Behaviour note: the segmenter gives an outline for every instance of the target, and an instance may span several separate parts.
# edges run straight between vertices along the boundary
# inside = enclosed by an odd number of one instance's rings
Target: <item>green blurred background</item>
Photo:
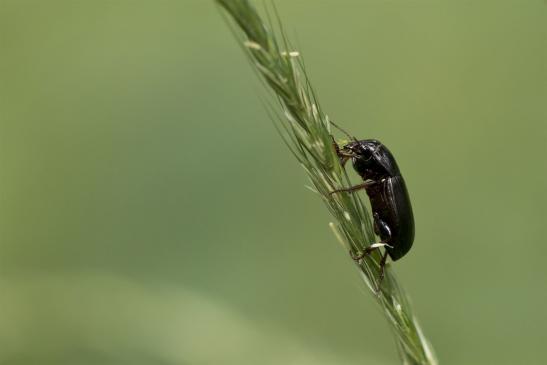
[[[256,95],[263,91],[212,1],[75,1],[1,0],[0,5],[0,364],[399,364],[394,343],[386,323],[353,266],[328,229],[329,216],[318,198],[305,189],[306,177],[278,137]],[[414,250],[394,266],[412,297],[416,311],[443,364],[545,364],[547,356],[547,245],[545,232],[547,199],[547,5],[542,0],[489,1],[393,0],[341,1],[276,1],[289,35],[299,43],[324,110],[356,136],[383,140],[397,156],[413,198],[417,229]]]

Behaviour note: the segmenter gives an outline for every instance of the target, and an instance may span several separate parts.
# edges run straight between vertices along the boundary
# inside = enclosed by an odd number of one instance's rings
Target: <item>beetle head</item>
[[[346,156],[352,159],[355,170],[365,179],[370,179],[374,180],[381,179],[399,174],[399,169],[390,151],[380,142],[374,139],[363,140],[351,142],[345,145],[341,151]]]
[[[364,163],[364,162],[368,162],[372,163],[372,161],[382,145],[379,141],[371,139],[367,140],[355,141],[346,144],[342,150],[344,152],[351,156],[354,159],[359,160]]]

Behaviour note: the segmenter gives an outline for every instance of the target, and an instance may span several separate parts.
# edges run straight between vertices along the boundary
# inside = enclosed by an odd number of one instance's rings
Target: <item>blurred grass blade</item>
[[[237,26],[235,33],[251,64],[264,82],[272,91],[281,111],[269,110],[269,115],[275,119],[279,133],[308,175],[314,190],[319,194],[336,221],[330,224],[338,239],[352,254],[357,255],[375,241],[369,214],[358,194],[338,194],[330,195],[328,192],[349,185],[349,180],[339,161],[333,146],[328,116],[322,111],[305,69],[300,52],[295,50],[285,34],[275,7],[273,8],[278,24],[277,28],[273,26],[268,10],[266,16],[268,22],[263,21],[256,9],[246,0],[216,0]],[[376,252],[357,263],[364,280],[382,309],[391,326],[396,338],[400,356],[404,364],[437,364],[433,351],[421,330],[413,313],[408,299],[389,265],[386,268],[385,278],[377,294],[380,254]],[[363,313],[356,313],[357,318]]]

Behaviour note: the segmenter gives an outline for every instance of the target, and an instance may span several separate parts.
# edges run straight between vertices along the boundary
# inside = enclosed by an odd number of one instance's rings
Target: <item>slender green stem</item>
[[[253,67],[265,83],[272,91],[279,104],[279,111],[272,107],[270,111],[281,135],[286,144],[307,173],[314,190],[324,202],[335,219],[330,225],[338,239],[351,254],[356,255],[375,241],[368,210],[358,194],[328,194],[333,190],[348,186],[349,179],[341,165],[334,149],[329,118],[321,109],[306,73],[302,57],[292,46],[286,37],[276,12],[277,27],[274,26],[270,16],[266,14],[268,21],[264,21],[248,0],[215,0],[228,14],[236,26],[234,30]],[[385,277],[380,287],[378,282],[380,255],[376,252],[357,263],[364,281],[381,307],[395,335],[403,364],[437,364],[430,345],[422,333],[406,295],[390,266],[386,267]]]

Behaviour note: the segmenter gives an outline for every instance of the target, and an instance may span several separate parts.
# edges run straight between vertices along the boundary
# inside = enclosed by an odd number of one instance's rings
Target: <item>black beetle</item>
[[[365,182],[349,188],[333,190],[330,194],[342,192],[352,192],[365,189],[370,201],[374,222],[374,231],[381,239],[380,244],[374,244],[365,248],[364,252],[356,256],[352,255],[353,259],[357,261],[369,254],[374,250],[384,246],[386,250],[380,262],[380,283],[383,278],[388,253],[393,262],[400,259],[411,249],[415,234],[413,213],[407,188],[398,166],[393,156],[386,146],[374,139],[358,140],[354,137],[350,137],[353,141],[348,143],[341,148],[334,142],[334,147],[342,165],[351,159],[355,170]],[[343,130],[332,123],[346,134]]]

